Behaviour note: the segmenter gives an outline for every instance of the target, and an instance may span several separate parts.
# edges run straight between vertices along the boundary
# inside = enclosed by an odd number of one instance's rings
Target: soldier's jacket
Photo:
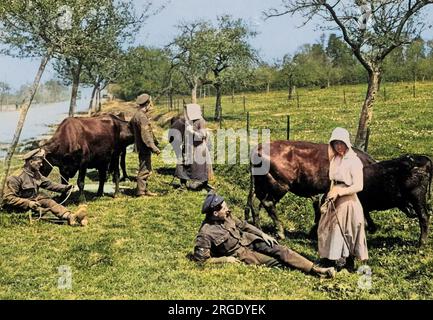
[[[63,192],[68,190],[68,186],[52,182],[37,171],[35,174],[28,169],[24,168],[18,176],[12,176],[8,177],[4,194],[4,200],[5,204],[27,210],[29,207],[30,201],[35,201],[40,196],[39,191],[40,188],[56,192]]]
[[[196,239],[194,254],[194,259],[202,262],[212,257],[218,257],[234,255],[238,251],[248,246],[256,240],[263,240],[262,236],[262,231],[245,221],[241,221],[234,217],[229,217],[223,222],[209,221],[205,220],[202,224]]]
[[[135,142],[137,149],[138,153],[148,152],[150,151],[156,153],[158,149],[155,143],[156,141],[152,128],[150,120],[147,115],[145,110],[141,109],[135,113],[133,117],[130,122],[135,138]]]

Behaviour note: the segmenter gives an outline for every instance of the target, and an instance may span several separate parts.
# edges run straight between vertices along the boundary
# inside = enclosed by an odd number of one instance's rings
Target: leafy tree
[[[111,0],[88,0],[84,1],[70,0],[64,4],[75,4],[71,13],[72,17],[71,22],[64,35],[68,40],[68,44],[63,48],[62,55],[58,56],[57,62],[55,66],[56,70],[66,83],[72,84],[72,88],[69,115],[73,116],[75,112],[77,96],[81,76],[83,71],[87,69],[87,74],[92,78],[91,82],[97,88],[106,77],[110,79],[111,73],[103,75],[110,66],[115,64],[117,57],[115,53],[120,51],[122,44],[127,41],[131,41],[138,30],[141,24],[147,16],[145,15],[150,7],[148,3],[145,9],[145,12],[140,15],[135,14],[132,0],[124,1],[120,2]]]
[[[253,62],[257,60],[255,52],[249,43],[249,39],[257,35],[245,23],[242,19],[233,19],[230,15],[225,15],[217,18],[217,25],[214,27],[208,27],[204,35],[204,42],[202,43],[203,49],[207,52],[204,56],[206,67],[210,70],[212,82],[216,92],[215,120],[221,119],[222,109],[221,101],[222,99],[222,89],[225,83],[224,73],[229,69],[239,67],[248,68]]]
[[[206,78],[209,71],[208,56],[208,49],[207,35],[211,27],[208,22],[200,21],[188,22],[190,23],[185,22],[178,25],[179,33],[171,43],[167,46],[172,62],[172,66],[181,74],[191,93],[191,99],[192,103],[197,103],[197,91],[198,87],[209,83]]]
[[[174,87],[178,87],[180,80],[178,75],[172,75],[171,61],[168,53],[162,49],[141,46],[134,48],[130,48],[126,54],[119,70],[119,74],[116,80],[117,88],[115,92],[122,98],[128,100],[133,99],[138,95],[144,92],[152,93],[154,95],[161,95]]]
[[[8,95],[11,89],[9,85],[7,83],[3,82],[0,81],[0,106],[2,106],[4,102],[4,98]]]

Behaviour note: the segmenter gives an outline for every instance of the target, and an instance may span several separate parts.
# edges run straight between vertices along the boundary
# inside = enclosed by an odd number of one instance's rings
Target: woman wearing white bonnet
[[[368,252],[367,247],[363,209],[357,195],[363,188],[363,165],[361,161],[353,150],[350,142],[349,133],[345,128],[335,128],[332,133],[329,143],[328,151],[330,162],[329,177],[331,181],[331,187],[327,197],[327,210],[323,210],[318,229],[318,247],[320,257],[332,265],[333,264],[338,268],[346,267],[350,269],[354,270],[354,262],[355,258],[363,261],[368,259]]]

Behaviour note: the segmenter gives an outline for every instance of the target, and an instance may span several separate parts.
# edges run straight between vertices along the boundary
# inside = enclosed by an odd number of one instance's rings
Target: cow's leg
[[[310,240],[311,239],[316,240],[317,238],[318,225],[321,217],[320,207],[325,197],[320,198],[318,197],[311,197],[312,202],[314,211],[314,224],[309,233]]]
[[[99,186],[97,194],[98,198],[99,197],[103,196],[104,192],[104,185],[107,178],[107,167],[103,166],[102,166],[98,168],[99,178]]]
[[[420,247],[426,244],[428,236],[429,226],[429,216],[427,208],[427,205],[425,201],[416,201],[418,202],[412,204],[418,216],[420,228],[420,232],[419,245]]]
[[[364,210],[364,217],[367,223],[367,228],[366,228],[369,233],[373,234],[378,230],[378,226],[374,223],[373,219],[371,218],[370,211],[366,210]]]
[[[121,177],[120,181],[126,181],[127,179],[130,180],[130,179],[127,173],[126,168],[126,147],[122,152],[120,156],[120,165],[122,172],[122,179]]]
[[[113,181],[115,185],[115,191],[113,196],[116,197],[118,196],[119,192],[119,180],[120,176],[119,169],[119,156],[115,156],[113,160]]]
[[[69,177],[66,172],[65,172],[60,169],[59,170],[61,176],[60,179],[60,183],[66,185],[70,184],[69,183]],[[63,199],[65,199],[67,196],[67,192],[62,192],[61,197]]]
[[[277,236],[281,239],[285,239],[284,229],[281,222],[278,218],[276,211],[275,203],[273,201],[267,200],[260,201],[273,221],[276,227],[277,232]]]
[[[86,200],[84,192],[85,178],[87,170],[87,167],[85,166],[81,166],[83,167],[80,167],[78,176],[77,183],[79,190],[79,202],[86,202]]]

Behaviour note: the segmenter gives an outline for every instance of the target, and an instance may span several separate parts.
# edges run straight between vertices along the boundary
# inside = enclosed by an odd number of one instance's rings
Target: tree
[[[204,33],[204,41],[203,46],[206,50],[204,57],[207,65],[211,72],[213,77],[212,82],[216,90],[215,120],[220,120],[222,112],[221,97],[222,99],[222,90],[224,83],[224,79],[223,75],[228,69],[240,66],[247,68],[252,62],[257,60],[255,51],[252,48],[248,41],[252,37],[256,35],[241,19],[233,19],[230,15],[225,15],[217,18],[217,26],[208,28],[207,32]]]
[[[177,26],[179,30],[179,35],[166,47],[170,54],[172,62],[172,68],[177,69],[187,84],[190,90],[192,103],[197,103],[197,90],[199,86],[210,83],[206,78],[209,71],[210,71],[207,56],[208,58],[207,35],[211,27],[208,22],[200,21],[195,21],[188,23],[183,23]]]
[[[280,73],[285,80],[288,90],[288,99],[291,100],[292,98],[294,86],[296,85],[296,65],[292,56],[291,56],[287,54],[283,57],[281,64],[280,65]]]
[[[79,6],[74,6],[73,9],[71,22],[64,35],[68,40],[68,44],[64,47],[61,55],[57,57],[56,70],[59,74],[66,84],[72,84],[72,89],[69,113],[69,117],[75,114],[77,95],[82,73],[85,69],[91,72],[97,70],[106,70],[107,65],[114,64],[117,58],[115,53],[119,51],[123,43],[132,39],[147,16],[145,16],[149,8],[149,4],[145,7],[145,12],[137,16],[134,12],[134,6],[132,0],[119,2],[111,0],[91,0],[81,1],[75,0],[73,2],[81,2]],[[94,78],[92,82],[96,86],[95,82],[102,82],[102,74],[94,75],[90,76]],[[109,58],[114,56],[114,60]]]
[[[338,29],[341,33],[345,42],[349,45],[353,53],[368,73],[368,89],[362,108],[355,141],[355,145],[364,150],[368,142],[368,134],[372,118],[374,101],[380,86],[384,60],[394,49],[414,41],[425,27],[425,20],[421,18],[422,9],[433,2],[433,0],[403,0],[399,1],[385,0],[352,0],[350,4],[346,1],[335,0],[331,1],[323,0],[282,0],[283,9],[279,10],[274,8],[265,13],[267,17],[271,17],[299,13],[303,15],[307,22],[317,17],[323,20],[332,29]]]
[[[116,92],[121,98],[129,100],[134,99],[140,94],[148,91],[154,95],[162,95],[173,87],[173,82],[177,88],[179,81],[172,77],[171,61],[168,52],[162,49],[140,46],[141,47],[130,48],[125,54],[123,62],[119,68],[119,74],[116,80],[117,87]]]
[[[4,100],[4,99],[9,93],[11,89],[9,85],[7,83],[3,82],[0,81],[0,106],[3,106]]]
[[[17,127],[12,141],[5,159],[5,167],[3,180],[0,184],[0,204],[3,200],[3,193],[6,181],[10,168],[11,160],[17,146],[26,117],[35,95],[46,66],[54,53],[58,48],[60,36],[62,31],[57,24],[59,20],[56,1],[52,0],[14,1],[0,1],[0,33],[2,36],[0,42],[7,46],[1,52],[12,56],[21,57],[40,57],[41,60],[38,71],[32,85],[23,102]]]

